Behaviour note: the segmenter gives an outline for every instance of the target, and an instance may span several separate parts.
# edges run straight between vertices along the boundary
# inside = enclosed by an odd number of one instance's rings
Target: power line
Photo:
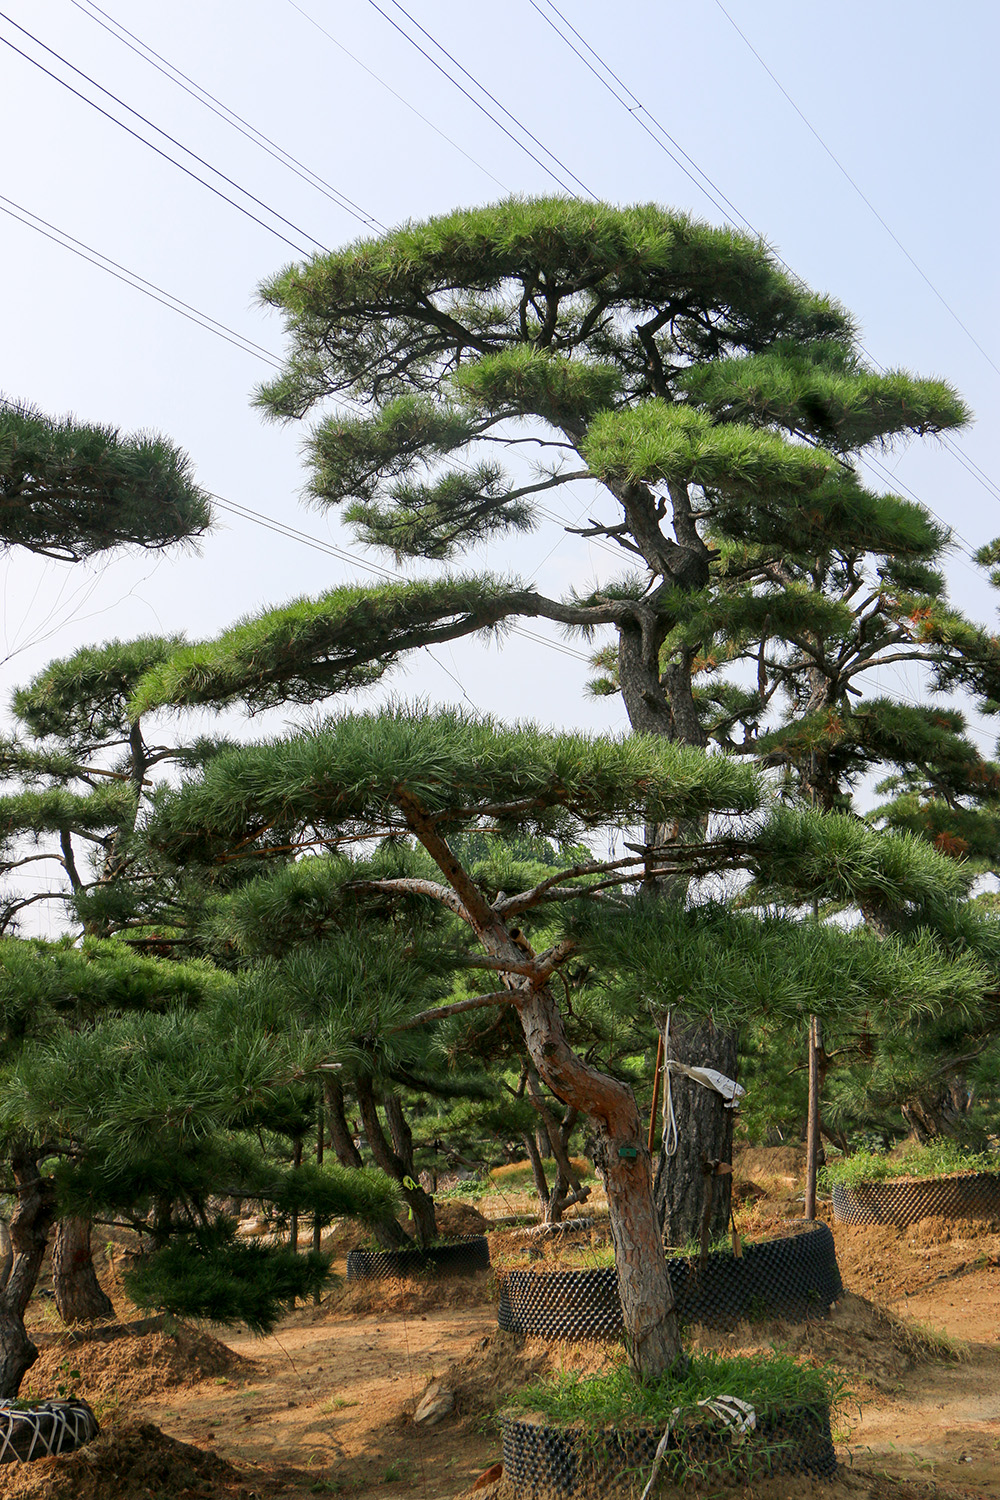
[[[164,76],[277,161],[363,223],[385,231],[388,227],[366,213],[359,205],[229,107],[91,0],[86,0],[87,9],[81,0],[69,0],[78,10]]]
[[[1000,375],[1000,367],[925,272],[831,148],[806,116],[720,0],[716,0],[717,6],[819,144],[928,287],[996,373]]]
[[[0,211],[38,233],[55,244],[84,260],[200,327],[256,358],[262,359],[277,369],[282,369],[282,361],[234,330],[207,315],[98,251],[53,225],[12,200],[0,195]]]
[[[567,183],[520,140],[477,99],[441,64],[373,0],[369,0],[370,5],[439,72],[451,82],[478,110],[489,118],[515,145],[538,165],[566,192],[573,197],[580,196]],[[447,56],[451,56],[404,10],[403,13]],[[498,106],[532,140],[536,139],[513,115],[502,106]],[[597,196],[581,182],[575,174],[564,168],[569,176],[583,188],[585,194],[593,199]],[[490,92],[472,78],[472,80],[488,98],[494,99]],[[552,159],[561,165],[555,154],[542,147]],[[472,75],[462,68],[463,73],[471,79]]]
[[[635,101],[634,106],[630,106],[625,98],[621,97],[607,81],[588,60],[580,50],[560,28],[552,21],[550,17],[543,12],[535,0],[529,0],[533,7],[538,13],[549,25],[570,49],[599,81],[626,110],[655,142],[686,174],[714,205],[722,215],[726,219],[738,229],[738,226],[735,219],[739,219],[745,227],[759,239],[763,241],[764,238],[751,222],[732,202],[722,191],[716,183],[697,164],[692,157],[679,146],[679,144],[649,112],[633,92],[605,61],[601,56],[586,40],[582,35],[568,20],[553,2],[553,0],[545,0],[545,4],[560,18],[585,49],[615,81],[628,97]],[[691,172],[687,170],[672,152],[652,135],[652,133],[640,117],[640,112],[646,114],[656,127],[684,156],[698,174],[708,183],[711,188],[729,207],[732,213],[728,213],[702,184],[696,181]],[[978,471],[978,481],[989,491],[994,498],[1000,500],[1000,489],[978,466],[973,464],[971,469],[969,464],[964,461],[961,451],[949,438],[947,434],[942,434],[942,441],[944,445],[971,473],[973,468]],[[912,490],[907,490],[911,497],[928,510],[933,515],[944,524],[948,526],[949,531],[961,540],[969,550],[969,555],[974,559],[974,550],[971,543],[963,537],[941,517],[933,510],[931,506],[914,494]],[[859,343],[858,347],[875,368],[882,373],[886,373],[886,367],[881,364],[863,345]],[[791,266],[776,252],[772,252],[776,260],[784,269],[796,282],[800,282],[801,280]],[[867,460],[875,467],[882,467],[873,459]],[[730,20],[721,3],[721,0],[715,0]],[[900,246],[908,256],[909,259],[913,259],[905,251],[905,247]],[[936,294],[940,297],[940,292]],[[972,477],[977,477],[974,473]],[[866,204],[869,201],[865,199]],[[828,153],[833,156],[832,152]],[[936,292],[936,288],[932,288]],[[761,64],[766,67],[766,64]],[[845,170],[845,175],[848,175]]]
[[[277,237],[299,254],[308,258],[309,252],[230,197],[198,174],[174,158],[60,77],[5,37],[0,36],[0,42],[76,97],[166,161],[173,165],[186,175],[204,186],[215,195],[235,208],[246,217]],[[121,104],[120,100],[64,59],[30,33],[24,32],[33,40],[101,91]],[[128,106],[121,105],[142,120],[198,161],[202,159]],[[206,166],[225,181],[230,183],[254,202],[261,203],[258,199],[206,162]],[[292,225],[296,232],[304,234],[322,249],[326,248],[321,242]],[[286,224],[291,223],[275,211],[263,205],[267,211]],[[11,20],[4,13],[0,12],[0,18]],[[21,31],[26,31],[16,23],[10,22]]]
[[[289,4],[308,22],[406,108],[501,188],[505,192],[510,192],[509,187],[497,178],[474,157],[424,115],[411,103],[395,90],[378,74],[352,52],[337,38],[294,0],[288,0]]]
[[[716,184],[645,107],[612,69],[588,43],[551,0],[545,0],[549,7],[564,23],[586,50],[634,103],[631,107],[546,13],[540,7],[536,0],[530,0],[532,7],[546,23],[574,53],[600,83],[626,110],[660,150],[666,154],[725,218],[730,218],[718,200],[722,199],[747,229],[756,234],[752,226]],[[654,127],[689,164],[693,171],[660,139],[641,117],[642,113],[646,115]]]
[[[261,512],[209,492],[211,498],[221,509],[232,512],[242,519],[249,520],[299,543],[326,554],[331,555],[390,581],[406,581],[406,575],[397,570],[362,560],[356,554],[303,532]],[[524,627],[512,626],[511,632],[546,646],[550,649],[589,663],[591,656],[561,643],[555,642]]]

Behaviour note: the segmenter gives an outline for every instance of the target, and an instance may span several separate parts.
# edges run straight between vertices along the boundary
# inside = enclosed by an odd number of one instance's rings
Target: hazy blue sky
[[[113,20],[295,156],[368,220],[387,225],[505,196],[574,190],[619,202],[656,200],[717,221],[742,215],[807,282],[851,307],[873,359],[950,379],[970,401],[978,420],[958,446],[986,482],[944,447],[917,443],[882,459],[900,483],[956,527],[963,540],[951,563],[952,591],[966,608],[992,619],[996,601],[967,561],[967,550],[1000,533],[994,81],[999,9],[985,0],[941,6],[850,0],[837,6],[775,0],[695,0],[685,5],[644,0],[558,0],[561,12],[633,93],[619,104],[545,20],[565,26],[546,0],[471,5],[449,0],[404,0],[412,20],[391,0],[170,0],[103,0],[8,0],[0,21],[0,107],[6,151],[0,209],[20,206],[277,355],[280,323],[254,304],[258,281],[317,245],[335,247],[369,231],[340,204],[238,134],[113,36]],[[333,544],[354,546],[333,521],[300,505],[299,431],[264,426],[247,396],[269,367],[0,213],[6,306],[0,390],[55,412],[165,432],[189,451],[206,488]],[[198,553],[114,558],[78,568],[8,555],[0,643],[3,693],[85,642],[163,630],[210,636],[240,615],[352,576],[350,563],[225,513]],[[471,642],[412,664],[392,689],[452,701],[463,691],[480,709],[597,729],[625,724],[618,702],[583,698],[584,660],[536,648],[514,637],[499,652]],[[492,548],[490,564],[537,574],[550,594],[592,577],[613,560],[547,523],[528,547]],[[240,213],[20,56],[17,47],[271,226]],[[99,83],[268,206],[262,209],[95,88]],[[392,21],[418,40],[536,156],[534,161],[406,40]],[[416,29],[418,22],[516,118],[516,125]],[[657,143],[653,117],[673,138],[695,183]],[[566,515],[586,510],[588,491],[557,500]]]

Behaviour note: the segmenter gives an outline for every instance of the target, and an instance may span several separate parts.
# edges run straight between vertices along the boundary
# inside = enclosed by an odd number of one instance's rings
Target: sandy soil
[[[38,1396],[69,1379],[95,1406],[105,1429],[100,1439],[75,1456],[0,1469],[0,1495],[19,1500],[264,1500],[336,1493],[365,1500],[448,1500],[462,1494],[501,1456],[494,1411],[510,1388],[546,1367],[596,1368],[605,1356],[600,1346],[556,1346],[519,1342],[497,1332],[493,1283],[482,1277],[474,1282],[423,1284],[392,1292],[340,1288],[317,1307],[301,1307],[286,1318],[275,1337],[260,1340],[213,1331],[175,1330],[157,1320],[138,1321],[122,1306],[123,1327],[70,1334],[59,1328],[49,1303],[40,1302],[34,1333],[44,1352],[26,1382]],[[835,1363],[848,1377],[849,1394],[834,1424],[844,1468],[832,1486],[792,1481],[754,1489],[755,1497],[902,1500],[1000,1500],[1000,1225],[964,1226],[927,1221],[903,1233],[835,1227],[843,1276],[851,1291],[828,1324],[742,1326],[723,1335],[693,1331],[701,1347],[754,1348],[778,1342],[804,1359]],[[456,1409],[436,1427],[415,1426],[411,1413],[430,1379],[443,1376],[456,1395]],[[795,1210],[793,1201],[769,1199],[771,1219]],[[752,1206],[756,1231],[767,1227],[768,1212],[757,1199]],[[483,1487],[475,1500],[513,1500],[502,1491]],[[792,1172],[782,1159],[771,1180]]]

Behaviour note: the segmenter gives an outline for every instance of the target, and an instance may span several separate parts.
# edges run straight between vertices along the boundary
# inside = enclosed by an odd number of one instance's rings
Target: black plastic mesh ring
[[[850,1224],[888,1224],[904,1227],[929,1217],[967,1219],[1000,1217],[1000,1174],[983,1172],[959,1174],[918,1180],[887,1180],[874,1183],[864,1183],[852,1188],[834,1185],[833,1204],[836,1220]]]
[[[640,1493],[650,1475],[663,1428],[614,1429],[596,1433],[576,1427],[549,1427],[529,1418],[501,1415],[504,1479],[521,1500],[557,1500],[575,1493],[593,1496]],[[730,1428],[715,1419],[679,1423],[669,1442],[665,1459],[669,1473],[671,1454],[682,1456],[696,1473],[714,1469],[720,1478],[744,1480],[778,1474],[805,1474],[818,1479],[833,1477],[837,1468],[828,1408],[790,1407],[782,1411],[759,1413],[755,1431],[737,1440]]]
[[[695,1260],[671,1259],[667,1264],[681,1322],[726,1327],[746,1318],[782,1316],[797,1320],[827,1316],[831,1305],[844,1293],[832,1233],[826,1224],[815,1224],[797,1234],[744,1247],[742,1258],[720,1253],[710,1254],[703,1270]],[[615,1339],[623,1329],[616,1271],[611,1267],[594,1270],[538,1272],[513,1270],[502,1276],[498,1312],[498,1326],[506,1331],[552,1339]]]
[[[469,1236],[462,1239],[428,1248],[414,1247],[391,1251],[351,1250],[347,1258],[347,1281],[399,1279],[429,1271],[439,1275],[468,1275],[490,1268],[489,1246],[485,1236]]]

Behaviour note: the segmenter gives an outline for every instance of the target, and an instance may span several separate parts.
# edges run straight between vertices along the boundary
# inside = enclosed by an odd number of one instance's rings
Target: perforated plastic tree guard
[[[662,1429],[650,1428],[604,1430],[549,1426],[529,1417],[501,1415],[504,1478],[522,1500],[558,1500],[570,1494],[594,1497],[639,1495],[651,1471]],[[735,1442],[731,1430],[719,1422],[697,1421],[678,1425],[667,1446],[668,1473],[670,1456],[682,1454],[696,1472],[716,1470],[720,1478],[743,1480],[777,1474],[806,1474],[814,1478],[833,1477],[837,1467],[831,1432],[829,1408],[794,1407],[778,1412],[760,1412],[755,1433]]]
[[[70,1452],[95,1438],[100,1430],[95,1414],[88,1404],[81,1400],[43,1402],[29,1407],[7,1400],[0,1400],[0,1463],[23,1462]]]
[[[724,1327],[742,1319],[774,1315],[798,1319],[826,1316],[843,1291],[832,1232],[826,1224],[816,1224],[792,1236],[746,1246],[741,1258],[719,1253],[711,1254],[703,1271],[694,1260],[672,1259],[667,1263],[681,1321]],[[623,1331],[616,1270],[610,1267],[595,1270],[538,1272],[512,1270],[502,1277],[498,1311],[498,1326],[506,1331],[552,1339],[615,1339]]]
[[[347,1260],[347,1280],[399,1279],[416,1274],[431,1272],[440,1275],[467,1275],[490,1268],[489,1246],[485,1236],[470,1236],[449,1243],[424,1249],[419,1247],[407,1248],[396,1251],[372,1251],[356,1250],[349,1252]]]
[[[835,1184],[833,1191],[833,1205],[836,1219],[850,1224],[888,1224],[904,1227],[929,1217],[942,1217],[951,1219],[1000,1217],[1000,1173],[966,1173],[918,1180],[890,1179],[849,1188]]]

